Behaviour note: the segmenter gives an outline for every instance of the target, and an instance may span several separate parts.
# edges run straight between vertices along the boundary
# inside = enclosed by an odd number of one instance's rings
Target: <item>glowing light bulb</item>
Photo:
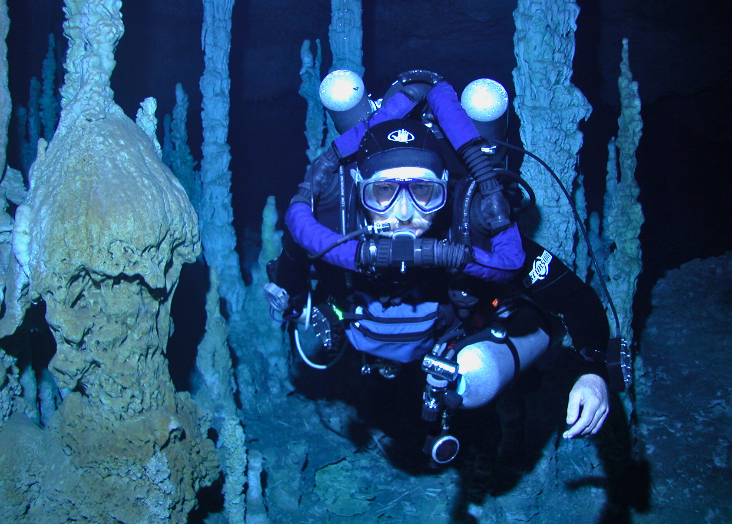
[[[346,111],[356,106],[365,94],[365,87],[361,78],[354,72],[347,70],[336,70],[327,75],[321,83],[319,90],[319,96],[324,106],[331,111]]]
[[[508,94],[504,87],[499,83],[491,79],[483,78],[471,82],[464,90],[461,96],[461,104],[471,118],[481,122],[487,122],[495,120],[502,116],[506,111],[508,107]]]

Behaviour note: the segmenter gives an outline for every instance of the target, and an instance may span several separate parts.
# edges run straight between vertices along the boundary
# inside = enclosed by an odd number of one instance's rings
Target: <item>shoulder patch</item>
[[[550,263],[554,257],[547,251],[545,249],[542,254],[534,259],[532,269],[528,275],[523,280],[523,285],[527,288],[538,281],[544,279],[548,275]]]

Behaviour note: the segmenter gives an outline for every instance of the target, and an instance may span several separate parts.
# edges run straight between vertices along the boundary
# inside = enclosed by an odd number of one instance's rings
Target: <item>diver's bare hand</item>
[[[576,382],[570,393],[568,402],[566,422],[572,425],[563,435],[566,440],[579,436],[585,436],[589,434],[595,434],[599,431],[607,416],[609,409],[608,389],[606,383],[600,376],[593,374],[587,374],[581,376]]]

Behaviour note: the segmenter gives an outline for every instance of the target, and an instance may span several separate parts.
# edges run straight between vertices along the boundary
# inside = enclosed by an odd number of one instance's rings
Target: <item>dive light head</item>
[[[358,74],[349,70],[335,70],[327,75],[320,84],[319,93],[321,101],[333,120],[338,132],[342,133],[366,119],[375,109],[366,93],[364,83]]]
[[[488,140],[495,139],[506,141],[508,125],[508,111],[509,99],[507,91],[500,83],[490,79],[484,78],[471,82],[463,91],[461,98],[461,104],[468,115],[473,121],[480,135]],[[497,144],[493,144],[492,151],[485,151],[489,154],[494,154],[500,150]]]
[[[483,78],[471,82],[464,90],[461,96],[461,104],[471,118],[481,122],[487,122],[496,120],[505,114],[508,107],[508,94],[504,87],[499,83],[491,79]]]

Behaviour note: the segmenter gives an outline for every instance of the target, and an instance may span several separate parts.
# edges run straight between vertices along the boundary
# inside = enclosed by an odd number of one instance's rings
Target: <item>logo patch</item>
[[[533,266],[531,272],[523,279],[523,285],[527,288],[538,281],[544,279],[548,275],[550,263],[553,257],[548,251],[544,250],[544,252],[533,261]]]
[[[387,139],[394,142],[403,143],[408,143],[415,140],[415,136],[411,133],[405,129],[400,129],[390,133],[387,137]]]

